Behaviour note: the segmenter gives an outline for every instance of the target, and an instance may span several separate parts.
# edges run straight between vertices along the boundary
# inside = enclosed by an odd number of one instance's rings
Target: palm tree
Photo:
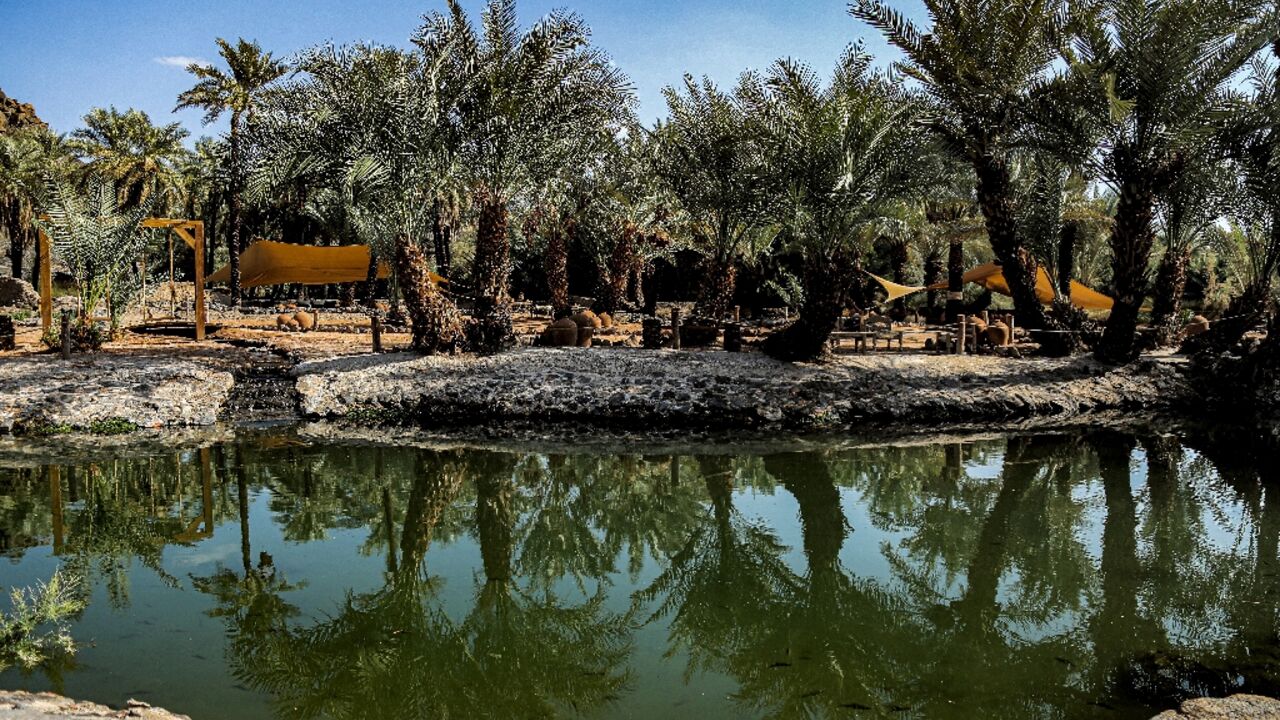
[[[856,241],[874,220],[895,210],[891,203],[919,189],[929,162],[930,139],[912,121],[915,107],[901,86],[870,69],[871,56],[857,47],[844,55],[830,84],[825,86],[811,69],[788,61],[778,61],[764,77],[745,80],[740,94],[762,131],[766,173],[778,180],[780,222],[804,257],[805,297],[798,321],[768,338],[764,350],[780,359],[810,359],[821,353],[841,313],[852,274],[853,257],[860,251]]]
[[[454,79],[455,87],[444,87],[446,115],[456,124],[457,166],[470,186],[479,218],[472,275],[476,304],[470,339],[474,350],[494,353],[513,342],[509,292],[510,239],[508,233],[509,204],[514,194],[527,183],[531,168],[546,154],[556,155],[560,144],[573,141],[579,128],[611,127],[625,117],[634,99],[628,81],[603,52],[589,44],[590,31],[580,17],[557,10],[526,31],[519,29],[515,0],[489,0],[478,33],[457,1],[449,0],[449,12],[430,15],[414,40],[433,74]]]
[[[21,128],[7,133],[0,133],[0,226],[4,227],[8,237],[12,277],[19,278],[23,276],[25,255],[35,242],[35,213],[43,192],[45,172],[60,177],[68,177],[73,171],[74,162],[62,136],[56,135],[43,126]],[[33,277],[39,269],[33,268]]]
[[[1119,198],[1111,240],[1114,305],[1096,355],[1109,362],[1127,362],[1137,355],[1136,332],[1139,310],[1149,289],[1149,260],[1154,241],[1157,203],[1188,170],[1190,157],[1212,151],[1203,132],[1228,96],[1229,82],[1242,66],[1261,49],[1275,30],[1274,12],[1265,0],[1171,0],[1100,0],[1083,6],[1074,51],[1070,100],[1084,111],[1070,134],[1101,135],[1102,142],[1092,161],[1097,175],[1117,191]]]
[[[664,89],[670,117],[654,129],[657,146],[655,168],[685,216],[685,232],[694,250],[704,257],[703,281],[694,314],[719,320],[726,314],[735,292],[736,263],[760,254],[771,244],[774,235],[769,208],[772,197],[765,174],[763,149],[756,132],[738,98],[721,90],[707,77],[700,82],[686,75],[683,90],[670,87]]]
[[[101,177],[115,183],[119,190],[121,205],[127,208],[136,207],[150,198],[153,193],[163,196],[166,201],[173,201],[181,190],[180,167],[189,154],[183,143],[189,134],[178,122],[156,127],[145,112],[131,109],[121,112],[112,107],[108,109],[95,108],[82,118],[86,126],[72,132],[68,147],[85,162],[82,173]]]
[[[879,0],[857,0],[851,4],[851,14],[881,31],[907,57],[898,67],[921,85],[928,105],[923,120],[953,154],[972,165],[977,181],[978,200],[987,226],[988,237],[1011,290],[1019,323],[1025,327],[1044,327],[1051,322],[1034,290],[1039,264],[1028,248],[1018,223],[1018,202],[1012,174],[1012,151],[1018,146],[1028,111],[1045,83],[1067,25],[1064,0],[1017,0],[994,4],[981,0],[925,0],[924,5],[933,25],[927,33]]]
[[[1246,103],[1235,103],[1234,112],[1228,115],[1223,141],[1238,166],[1244,191],[1236,213],[1246,232],[1247,281],[1231,301],[1223,319],[1217,322],[1196,346],[1221,348],[1235,344],[1250,329],[1258,324],[1270,300],[1276,272],[1280,270],[1280,63],[1259,58],[1251,64],[1250,80],[1255,90],[1253,99]],[[1280,60],[1280,37],[1272,45],[1273,55]]]
[[[227,64],[228,72],[209,65],[193,63],[186,69],[199,80],[193,87],[179,95],[175,110],[193,107],[205,110],[203,122],[208,125],[226,112],[231,113],[229,161],[231,170],[230,215],[231,231],[228,238],[231,295],[233,304],[238,304],[241,296],[239,258],[243,217],[242,194],[245,175],[244,149],[242,145],[242,132],[246,124],[252,124],[257,107],[268,87],[287,72],[287,66],[257,44],[240,38],[234,46],[221,38],[216,38],[219,54]]]

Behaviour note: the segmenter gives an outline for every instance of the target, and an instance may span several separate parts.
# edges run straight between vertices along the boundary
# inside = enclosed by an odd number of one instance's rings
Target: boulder
[[[35,309],[39,307],[40,297],[31,284],[21,278],[5,277],[0,277],[0,307],[14,307],[24,309]]]
[[[1185,337],[1191,337],[1207,333],[1210,327],[1210,321],[1202,315],[1196,315],[1187,323],[1182,327],[1182,335]]]
[[[1153,720],[1244,720],[1280,717],[1280,701],[1263,696],[1244,694],[1238,694],[1223,698],[1198,698],[1183,702],[1178,710],[1168,710],[1157,715]]]
[[[577,341],[578,347],[587,348],[591,348],[596,328],[588,326],[579,327]]]

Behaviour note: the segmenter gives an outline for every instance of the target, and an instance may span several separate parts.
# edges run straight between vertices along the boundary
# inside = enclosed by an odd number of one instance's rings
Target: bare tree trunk
[[[622,230],[608,261],[606,272],[602,273],[602,286],[596,309],[601,312],[614,313],[625,304],[627,287],[635,260],[635,249],[638,230],[634,224],[628,222]]]

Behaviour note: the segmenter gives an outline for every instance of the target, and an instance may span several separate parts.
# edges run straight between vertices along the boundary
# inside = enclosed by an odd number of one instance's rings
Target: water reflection
[[[633,715],[637,701],[655,709],[682,687],[729,687],[728,695],[702,700],[710,714],[790,718],[894,715],[905,717],[1143,717],[1192,695],[1279,691],[1280,488],[1263,478],[1265,447],[1242,446],[1239,436],[1201,432],[1187,439],[1153,430],[1134,434],[1100,431],[745,457],[712,450],[683,456],[577,455],[319,445],[279,436],[180,454],[92,464],[0,470],[0,548],[19,568],[47,551],[88,573],[121,624],[133,617],[131,582],[147,573],[145,602],[154,606],[193,589],[223,636],[225,667],[242,688],[260,693],[279,718],[464,716]],[[228,540],[239,552],[179,571],[174,555]],[[334,578],[317,568],[364,561],[376,563],[376,574]],[[330,557],[336,547],[352,548],[347,559]]]

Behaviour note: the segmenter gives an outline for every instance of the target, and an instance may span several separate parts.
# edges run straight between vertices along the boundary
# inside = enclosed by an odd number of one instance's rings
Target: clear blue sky
[[[0,88],[11,97],[34,104],[38,114],[58,132],[71,132],[92,106],[113,106],[145,110],[156,123],[180,120],[195,136],[223,131],[222,124],[201,128],[199,111],[172,112],[177,94],[192,84],[181,59],[217,60],[212,38],[252,38],[282,57],[319,43],[367,41],[404,46],[424,13],[444,8],[444,0],[13,0],[0,0]],[[566,7],[581,14],[592,28],[595,39],[631,77],[641,102],[641,117],[648,122],[664,114],[661,87],[679,82],[683,73],[706,74],[722,84],[732,84],[743,69],[764,67],[778,57],[794,57],[827,72],[846,45],[862,37],[879,57],[892,57],[877,34],[847,14],[843,0],[578,0],[522,0],[519,5],[522,23],[528,25],[554,7]],[[478,18],[481,0],[464,0],[464,6]],[[918,0],[900,0],[899,7],[918,8]]]

